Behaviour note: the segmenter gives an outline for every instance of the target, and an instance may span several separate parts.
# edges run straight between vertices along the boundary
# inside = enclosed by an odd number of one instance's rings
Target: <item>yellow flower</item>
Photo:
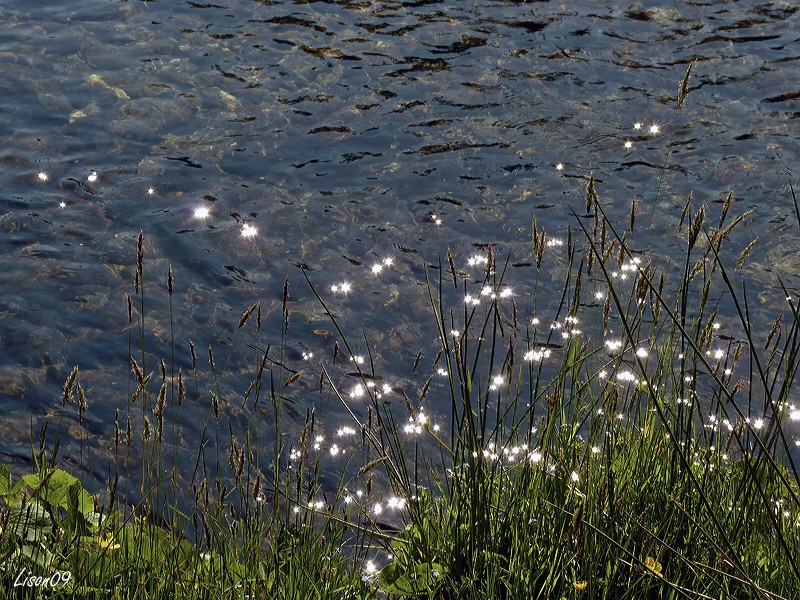
[[[649,556],[645,558],[644,563],[645,567],[654,574],[659,577],[663,577],[662,572],[662,564]]]
[[[114,550],[120,548],[120,544],[114,542],[114,538],[111,534],[107,534],[102,536],[98,536],[95,540],[98,544],[103,550]]]
[[[573,585],[577,591],[584,591],[588,586],[588,581],[584,580],[579,580],[581,581],[575,581],[574,580]]]

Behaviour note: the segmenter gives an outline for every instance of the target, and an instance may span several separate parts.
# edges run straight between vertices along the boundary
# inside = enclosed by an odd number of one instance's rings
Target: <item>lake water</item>
[[[223,390],[226,414],[238,425],[248,422],[248,410],[235,410],[267,343],[274,360],[304,374],[287,388],[286,431],[299,428],[312,404],[330,437],[350,421],[335,400],[319,391],[320,362],[331,363],[336,332],[304,279],[306,274],[347,331],[355,351],[369,357],[401,407],[403,390],[413,399],[432,370],[438,341],[424,286],[424,268],[445,260],[448,247],[457,265],[481,281],[483,270],[468,263],[491,243],[498,260],[509,261],[505,279],[523,318],[549,314],[560,298],[569,229],[576,227],[590,173],[609,216],[627,226],[634,201],[638,226],[628,240],[645,258],[667,268],[682,263],[685,243],[674,235],[687,197],[706,203],[714,223],[724,197],[734,192],[734,213],[753,212],[731,236],[732,262],[756,235],[760,238],[745,269],[755,316],[768,325],[785,307],[776,274],[796,293],[800,268],[797,223],[789,185],[796,187],[800,138],[800,18],[796,2],[658,1],[648,3],[464,1],[268,1],[154,2],[5,0],[0,7],[0,368],[0,459],[23,463],[30,457],[30,421],[82,437],[75,401],[62,410],[62,384],[76,364],[88,399],[86,446],[64,440],[61,454],[103,480],[112,451],[115,411],[124,416],[134,385],[128,356],[142,357],[136,324],[141,307],[134,295],[134,326],[129,325],[127,295],[133,295],[137,235],[143,231],[146,369],[158,371],[159,359],[190,373],[189,338],[206,373],[210,345],[219,371],[233,345]],[[180,444],[190,462],[204,426],[213,423],[207,379],[189,380],[189,408],[180,413]],[[537,278],[531,242],[533,217],[552,240]],[[263,327],[256,335],[252,321],[231,340],[242,312],[260,299]],[[434,385],[424,409],[446,422],[450,399]],[[675,109],[679,84],[694,59],[689,95],[680,113]],[[340,357],[337,383],[346,395],[358,383]],[[174,270],[172,332],[166,283],[168,266]],[[289,329],[283,336],[282,298],[288,277]],[[734,322],[732,309],[723,302],[719,312],[723,330]]]

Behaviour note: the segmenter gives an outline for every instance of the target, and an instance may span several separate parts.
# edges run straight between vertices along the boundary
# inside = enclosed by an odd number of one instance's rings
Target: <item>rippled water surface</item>
[[[266,344],[274,348],[271,358],[305,374],[289,387],[288,419],[297,426],[313,403],[334,430],[348,420],[334,401],[319,399],[319,359],[331,362],[336,332],[302,276],[305,272],[352,338],[355,350],[370,355],[388,386],[414,397],[432,369],[437,337],[424,286],[424,265],[436,266],[450,248],[456,263],[480,281],[483,270],[469,267],[468,259],[491,243],[497,258],[510,261],[505,279],[525,317],[558,304],[567,259],[566,244],[549,246],[537,278],[531,242],[533,217],[552,240],[567,241],[591,173],[608,214],[627,226],[633,201],[639,227],[628,239],[645,256],[664,266],[681,264],[684,245],[674,234],[689,192],[715,215],[728,192],[735,194],[735,212],[753,211],[731,238],[735,256],[757,235],[746,274],[756,310],[771,318],[781,309],[776,274],[794,291],[800,270],[797,224],[790,190],[800,154],[800,18],[796,2],[656,1],[643,5],[607,2],[389,1],[36,2],[8,0],[0,5],[0,367],[1,455],[29,457],[29,415],[59,423],[62,384],[76,364],[89,401],[87,421],[93,452],[110,453],[115,410],[124,411],[133,388],[128,357],[141,347],[136,328],[129,325],[126,295],[133,294],[137,235],[143,232],[147,369],[164,359],[188,372],[190,337],[205,368],[210,345],[221,368],[243,309],[260,299],[265,323],[258,337],[249,327],[238,334],[224,393],[236,407],[258,361]],[[183,445],[189,449],[211,417],[205,382],[189,391],[193,409],[181,414]],[[681,111],[676,110],[677,87],[694,59],[689,95]],[[281,301],[288,277],[289,333],[282,337]],[[446,416],[449,399],[429,393],[427,407]],[[172,334],[166,280],[170,264],[174,272]],[[77,408],[64,414],[61,426],[77,432]],[[416,380],[411,367],[421,350],[419,373]],[[77,445],[64,450],[77,462]]]

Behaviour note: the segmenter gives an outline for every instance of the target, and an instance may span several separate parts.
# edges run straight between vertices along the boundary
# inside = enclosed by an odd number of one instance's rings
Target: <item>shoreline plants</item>
[[[108,468],[107,488],[93,496],[59,459],[58,435],[32,431],[32,472],[21,476],[0,465],[0,594],[5,597],[170,598],[360,598],[723,599],[791,599],[800,587],[800,478],[797,471],[799,409],[792,391],[800,361],[797,299],[778,281],[787,305],[779,319],[763,331],[754,323],[743,280],[734,272],[746,262],[752,243],[729,259],[730,234],[747,216],[734,216],[734,195],[727,195],[717,216],[687,199],[676,233],[683,255],[678,273],[634,248],[634,212],[624,233],[606,215],[594,178],[587,178],[584,209],[569,232],[561,300],[553,309],[523,306],[506,283],[506,266],[487,245],[466,271],[448,251],[444,261],[426,267],[423,286],[437,339],[429,372],[414,361],[411,381],[394,387],[381,383],[379,352],[346,329],[329,302],[308,282],[336,335],[330,360],[307,357],[302,370],[289,358],[289,281],[284,282],[279,314],[268,314],[257,301],[242,313],[224,356],[189,345],[182,358],[172,322],[173,274],[168,269],[169,363],[149,354],[144,235],[139,234],[133,296],[127,297],[131,366],[127,407],[117,415],[107,461],[81,447],[82,473]],[[84,428],[88,402],[77,366],[65,383],[59,421],[75,417]],[[342,406],[351,424],[325,435],[316,410],[327,402]],[[534,220],[530,272],[538,275],[549,240]],[[179,416],[189,409],[200,415],[201,430],[188,442]],[[346,456],[338,476],[328,474],[324,461],[332,455]],[[264,330],[267,319],[276,320],[280,340],[272,347]],[[70,573],[45,590],[39,578],[57,573]],[[246,369],[252,382],[245,391],[232,389]],[[448,414],[432,416],[433,405],[448,406]],[[298,425],[296,395],[305,398]],[[687,94],[688,71],[678,98]]]

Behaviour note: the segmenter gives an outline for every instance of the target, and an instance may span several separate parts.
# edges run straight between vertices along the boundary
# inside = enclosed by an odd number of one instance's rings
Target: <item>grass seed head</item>
[[[684,76],[680,84],[677,99],[677,110],[680,111],[682,107],[683,103],[689,92],[689,81],[691,73],[694,67],[696,61],[692,60],[689,64],[686,71]]]
[[[143,250],[143,233],[141,229],[138,236],[137,245],[137,276],[141,277],[143,270],[143,257],[144,253]]]
[[[289,286],[288,280],[288,276],[285,276],[283,289],[282,300],[282,310],[284,317],[284,326],[288,329],[288,321],[289,317],[288,308]]]
[[[243,313],[238,325],[236,329],[241,329],[255,310],[259,305],[259,302],[257,302],[251,306]]]
[[[691,223],[689,231],[689,251],[693,248],[696,242],[705,220],[705,204],[702,204],[698,212],[695,216]]]
[[[144,386],[144,375],[142,370],[135,359],[131,356],[131,361],[133,370],[140,386]]]
[[[82,413],[86,413],[88,409],[86,398],[84,391],[79,382],[76,387],[77,389],[79,401],[79,408]]]
[[[63,390],[63,405],[67,404],[72,394],[74,388],[78,373],[78,368],[79,367],[75,366],[65,382]]]
[[[450,268],[450,272],[452,277],[455,289],[458,289],[457,277],[457,273],[452,253],[448,246],[447,253],[447,257],[449,264]]]
[[[186,397],[186,388],[184,380],[182,374],[182,370],[179,370],[178,377],[178,401],[179,407],[181,407]]]
[[[740,255],[738,259],[736,264],[736,268],[740,268],[744,266],[746,260],[750,252],[759,240],[759,237],[752,240]]]
[[[593,175],[590,175],[590,177],[586,187],[586,211],[589,212],[591,211],[593,206],[599,202],[599,198],[595,188],[595,181]]]
[[[767,337],[764,347],[764,351],[768,348],[771,342],[776,335],[775,343],[776,347],[781,338],[782,323],[784,318],[783,314],[780,314],[772,326]]]
[[[724,222],[726,216],[729,210],[732,205],[734,200],[734,196],[731,190],[726,197],[725,201],[724,201],[719,223],[719,227],[721,228]]]
[[[153,413],[160,421],[163,417],[163,412],[165,408],[166,404],[166,390],[167,386],[165,381],[161,387],[158,394],[157,401],[153,409]]]

